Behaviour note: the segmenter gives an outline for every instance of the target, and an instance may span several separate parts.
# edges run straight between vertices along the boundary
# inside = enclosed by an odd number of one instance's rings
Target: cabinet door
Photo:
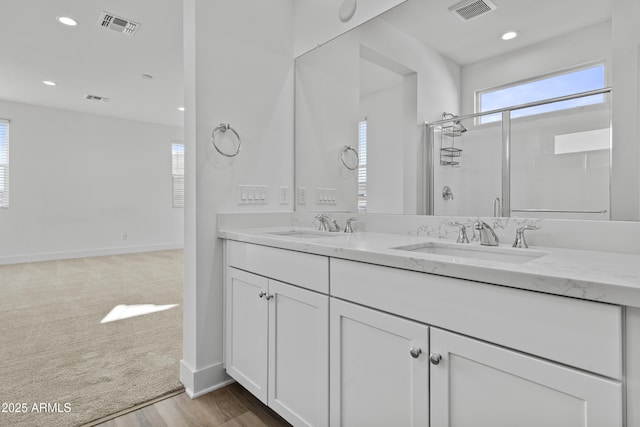
[[[597,376],[431,327],[431,353],[441,355],[440,363],[431,367],[431,427],[514,427],[560,426],[565,427],[607,427],[622,426],[622,388],[619,382]]]
[[[268,308],[264,295],[268,290],[268,279],[233,268],[228,268],[227,273],[225,295],[225,363],[227,373],[239,383],[267,405],[267,368]]]
[[[272,297],[269,301],[269,392],[268,405],[294,426],[328,426],[328,396],[329,372],[328,349],[329,339],[328,316],[328,296],[320,294],[275,281],[269,280],[269,293]]]
[[[330,426],[335,427],[376,427],[429,426],[429,367],[428,356],[429,330],[427,326],[332,298],[330,302]]]

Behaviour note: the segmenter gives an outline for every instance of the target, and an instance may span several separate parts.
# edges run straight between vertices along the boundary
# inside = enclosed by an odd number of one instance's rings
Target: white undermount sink
[[[391,249],[440,255],[462,258],[520,264],[528,262],[548,254],[548,252],[539,251],[528,249],[498,247],[467,244],[453,243],[427,242],[423,243],[390,248]]]
[[[333,233],[320,231],[304,230],[288,230],[284,231],[280,231],[268,232],[267,234],[290,237],[305,239],[312,239],[330,237],[335,237],[339,236],[339,233]]]

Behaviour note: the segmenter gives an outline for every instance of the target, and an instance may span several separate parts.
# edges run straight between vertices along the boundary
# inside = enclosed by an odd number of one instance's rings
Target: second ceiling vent
[[[99,26],[106,29],[110,29],[130,36],[134,35],[140,27],[140,23],[135,22],[125,18],[123,18],[109,12],[103,11],[98,22]]]
[[[463,21],[467,21],[478,17],[488,13],[496,9],[496,6],[488,0],[465,0],[454,5],[449,8],[451,12]]]

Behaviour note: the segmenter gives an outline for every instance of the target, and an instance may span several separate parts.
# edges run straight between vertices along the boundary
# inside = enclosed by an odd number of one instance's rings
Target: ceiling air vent
[[[98,102],[106,103],[110,101],[110,98],[107,98],[99,96],[88,94],[86,96],[85,94],[85,99]]]
[[[140,24],[132,21],[128,19],[120,17],[108,12],[103,11],[98,22],[99,26],[106,29],[110,29],[130,36],[134,35],[140,27]]]
[[[496,6],[488,0],[466,0],[453,5],[449,9],[452,13],[462,20],[465,21],[475,18],[488,13],[496,9]]]

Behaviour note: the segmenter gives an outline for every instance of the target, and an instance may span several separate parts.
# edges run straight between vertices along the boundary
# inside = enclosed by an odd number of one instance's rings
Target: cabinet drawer
[[[240,242],[228,240],[227,245],[227,262],[229,266],[248,271],[270,278],[295,285],[315,291],[327,294],[329,290],[329,262],[327,257]]]
[[[331,258],[331,295],[446,329],[617,379],[622,378],[622,309],[618,306],[568,298],[476,282]]]

